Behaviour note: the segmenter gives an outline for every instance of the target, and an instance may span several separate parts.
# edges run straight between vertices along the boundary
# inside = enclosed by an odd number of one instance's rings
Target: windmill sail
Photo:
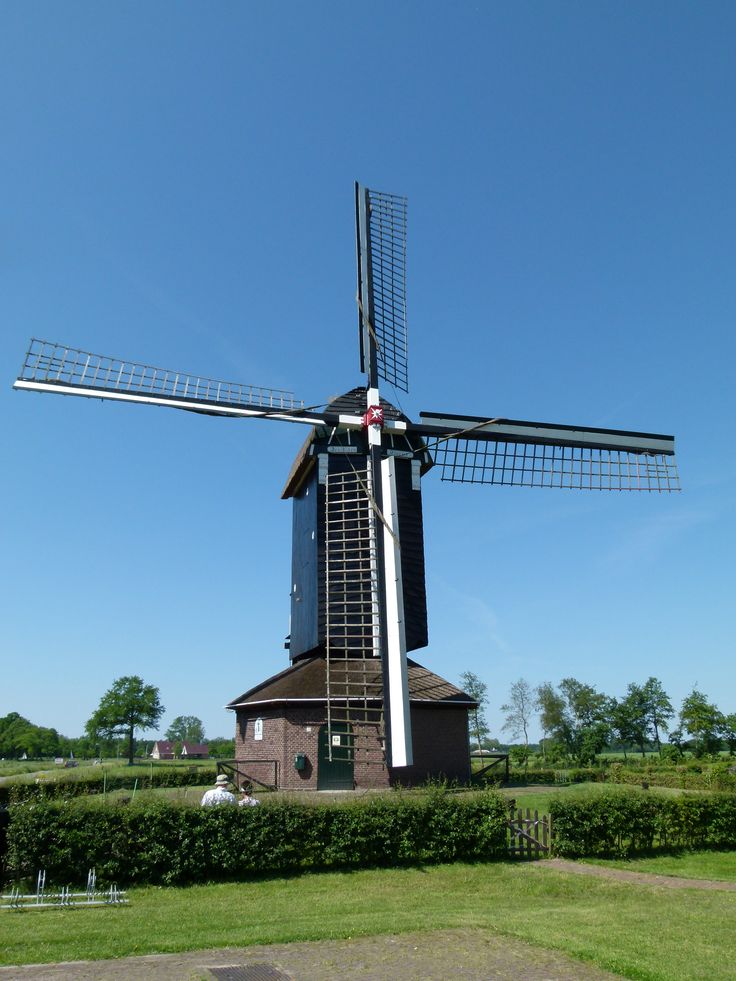
[[[20,375],[14,384],[14,388],[159,405],[214,415],[270,417],[309,424],[322,421],[322,417],[304,410],[304,401],[297,401],[290,392],[246,384],[213,380],[209,378],[94,354],[43,340],[33,339],[26,354]]]
[[[331,401],[320,412],[305,406],[286,391],[215,380],[94,354],[34,339],[14,388],[163,406],[212,415],[273,419],[306,424],[313,428],[290,473],[283,497],[293,498],[293,530],[290,655],[294,662],[324,662],[324,691],[327,720],[313,749],[319,760],[326,733],[328,763],[343,763],[363,780],[368,769],[400,770],[410,778],[426,767],[421,752],[414,767],[409,676],[413,672],[412,700],[429,701],[416,686],[418,666],[407,660],[407,654],[428,644],[421,490],[421,478],[437,463],[444,481],[585,489],[679,491],[673,436],[424,412],[418,425],[380,397],[379,379],[408,392],[406,297],[406,199],[355,185],[360,361],[368,383]],[[418,729],[416,745],[426,747],[429,734],[425,721]],[[455,732],[463,753],[467,747],[466,722]],[[287,742],[283,742],[282,775],[289,770]],[[442,749],[434,739],[432,758]]]
[[[413,429],[423,433],[435,462],[440,468],[442,480],[454,482],[597,490],[633,490],[667,492],[680,490],[679,479],[674,456],[674,437],[666,435],[473,417],[420,413],[423,423]]]
[[[356,184],[356,216],[358,263],[358,292],[361,371],[371,375],[371,347],[375,348],[377,376],[408,393],[406,297],[406,244],[407,202],[405,197],[373,191]],[[371,385],[375,385],[376,379],[370,378]]]

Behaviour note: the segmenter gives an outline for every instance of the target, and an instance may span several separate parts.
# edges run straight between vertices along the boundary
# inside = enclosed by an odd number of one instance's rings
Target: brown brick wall
[[[266,762],[260,767],[252,761],[278,760],[278,773],[277,777],[279,789],[317,789],[317,742],[319,727],[324,720],[324,705],[311,707],[263,708],[260,712],[247,708],[237,709],[235,748],[236,761],[249,761],[243,769],[260,779],[259,773],[270,769]],[[294,769],[294,758],[297,753],[303,753],[307,758],[307,768],[301,772]],[[254,738],[255,722],[258,717],[263,720],[263,737],[260,741]]]
[[[260,712],[248,707],[237,710],[236,723],[235,757],[248,774],[267,783],[272,782],[274,769],[269,761],[277,760],[277,780],[279,789],[317,789],[318,734],[320,726],[326,722],[325,705],[262,708]],[[464,707],[411,705],[413,735],[414,766],[389,771],[384,767],[356,762],[354,774],[356,789],[387,787],[391,783],[416,784],[430,777],[442,777],[464,781],[470,778],[470,766],[467,731],[467,711]],[[305,754],[307,761],[306,769],[298,772],[294,767],[294,759],[297,753]],[[254,740],[255,721],[258,717],[263,720],[263,739]],[[368,734],[376,740],[375,730]]]
[[[412,735],[414,763],[411,767],[392,769],[391,774],[391,783],[412,784],[420,783],[429,778],[443,778],[465,782],[470,779],[470,762],[468,736],[467,709],[460,706],[436,705],[424,706],[413,704],[411,708]]]

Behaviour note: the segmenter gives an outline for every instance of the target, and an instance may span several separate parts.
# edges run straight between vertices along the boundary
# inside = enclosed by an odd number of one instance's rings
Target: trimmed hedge
[[[549,803],[553,829],[552,844],[554,854],[567,857],[619,856],[624,857],[640,852],[686,848],[736,849],[736,794],[708,794],[667,796],[628,789],[620,789],[576,799],[556,797]]]
[[[734,764],[725,762],[708,765],[701,765],[696,763],[682,764],[674,766],[644,765],[637,768],[629,768],[616,763],[612,764],[605,778],[607,782],[623,785],[640,785],[644,780],[652,786],[656,786],[680,789],[694,789],[729,791],[736,792],[736,773],[731,772]]]
[[[98,878],[107,882],[168,884],[245,878],[315,869],[350,868],[493,859],[507,855],[507,803],[502,796],[490,791],[469,798],[436,791],[418,798],[379,798],[340,805],[308,805],[275,801],[256,808],[222,807],[194,808],[164,801],[103,807],[94,801],[40,802],[27,801],[13,806],[8,834],[8,870],[16,878],[33,875],[43,867],[54,882],[83,882],[90,867],[96,867]]]

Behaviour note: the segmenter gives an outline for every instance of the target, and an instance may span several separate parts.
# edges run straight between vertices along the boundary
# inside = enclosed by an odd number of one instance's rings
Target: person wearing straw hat
[[[224,774],[218,774],[214,787],[204,793],[201,803],[202,806],[214,806],[223,804],[232,805],[236,805],[236,799],[234,795],[226,789],[230,781],[228,777]]]

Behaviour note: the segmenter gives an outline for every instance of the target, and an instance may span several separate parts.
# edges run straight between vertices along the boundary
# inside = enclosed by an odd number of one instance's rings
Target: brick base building
[[[468,712],[478,704],[465,693],[412,660],[408,661],[409,690],[414,762],[411,767],[391,768],[381,764],[363,762],[363,753],[348,762],[329,759],[327,740],[327,708],[325,659],[319,655],[300,661],[230,702],[226,707],[236,713],[235,755],[238,771],[259,783],[289,790],[348,789],[383,788],[398,783],[408,785],[420,783],[430,778],[445,778],[464,782],[470,779],[468,731]],[[376,747],[374,758],[381,756],[379,735],[376,726],[354,723],[352,727]],[[379,701],[382,691],[377,683],[374,700]]]

